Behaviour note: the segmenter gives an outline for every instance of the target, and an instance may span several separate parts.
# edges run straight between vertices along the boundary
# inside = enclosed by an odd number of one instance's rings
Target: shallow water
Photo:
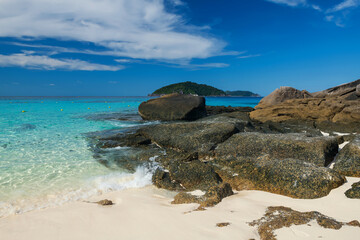
[[[1,98],[0,99],[0,217],[46,207],[57,205],[69,201],[84,199],[99,193],[131,187],[140,187],[151,184],[152,166],[139,166],[134,173],[130,173],[120,168],[107,168],[94,159],[87,133],[112,129],[124,129],[142,124],[149,124],[140,121],[136,113],[139,104],[149,98],[145,97],[108,98],[29,98],[25,97],[17,98]],[[207,105],[255,106],[259,102],[260,98],[207,98]],[[120,148],[112,151],[122,151]]]

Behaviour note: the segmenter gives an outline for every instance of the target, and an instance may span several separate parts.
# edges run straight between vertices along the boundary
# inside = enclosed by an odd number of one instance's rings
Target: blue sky
[[[164,85],[184,81],[191,81],[208,84],[224,90],[249,90],[265,96],[280,86],[290,86],[311,91],[317,91],[360,78],[360,0],[130,0],[60,0],[56,2],[44,0],[1,0],[0,5],[0,95],[5,96],[138,96],[145,95]]]

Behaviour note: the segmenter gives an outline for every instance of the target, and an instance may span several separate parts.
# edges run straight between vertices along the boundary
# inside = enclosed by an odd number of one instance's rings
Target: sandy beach
[[[39,240],[52,239],[95,239],[222,239],[260,239],[256,228],[248,225],[251,221],[260,219],[268,206],[286,206],[298,211],[316,211],[340,221],[347,222],[354,220],[359,220],[360,206],[357,201],[345,197],[344,192],[355,182],[360,178],[347,178],[349,182],[334,190],[327,196],[319,199],[309,200],[296,199],[260,191],[241,191],[230,197],[226,198],[219,204],[204,211],[194,211],[198,204],[189,204],[175,205],[171,204],[174,193],[169,191],[158,189],[152,186],[139,189],[131,189],[104,194],[90,200],[96,201],[106,198],[111,200],[116,204],[112,206],[100,206],[94,203],[82,202],[71,203],[59,207],[39,210],[0,219],[0,239],[9,240],[35,239]],[[275,232],[278,240],[295,239],[357,239],[360,234],[360,228],[356,227],[344,226],[339,230],[321,228],[315,221],[308,225],[292,226],[288,228],[283,228]],[[229,221],[229,226],[219,228],[215,224]]]

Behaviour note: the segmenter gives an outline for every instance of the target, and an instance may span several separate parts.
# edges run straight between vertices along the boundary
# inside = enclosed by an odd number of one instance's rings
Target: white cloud
[[[239,56],[236,58],[243,59],[252,58],[261,56],[261,54],[248,54],[250,55],[245,55]]]
[[[312,4],[310,0],[265,0],[278,4],[283,4],[292,7],[301,7],[310,8],[315,10],[324,14],[324,18],[326,21],[335,23],[336,26],[341,27],[345,27],[344,20],[346,19],[346,15],[348,15],[344,13],[344,11],[350,8],[354,8],[360,6],[360,0],[343,0],[338,4],[333,7],[328,9],[324,9],[320,6],[318,5]]]
[[[336,5],[332,8],[327,11],[327,12],[331,13],[329,12],[336,12],[341,11],[348,8],[356,7],[360,5],[360,0],[344,0],[344,1]]]
[[[48,56],[42,55],[32,55],[32,53],[17,53],[19,54],[4,55],[0,54],[0,67],[21,67],[30,69],[53,70],[57,69],[70,70],[95,71],[116,71],[120,70],[124,68],[123,66],[109,66],[100,64],[96,64],[76,59],[58,59],[52,58]]]
[[[266,0],[268,1],[279,4],[283,4],[293,7],[304,5],[308,4],[307,3],[307,0]]]
[[[0,0],[0,37],[22,37],[39,39],[46,38],[54,38],[60,40],[71,40],[94,43],[105,48],[104,52],[115,56],[144,59],[169,60],[205,58],[221,54],[225,43],[209,36],[204,36],[200,29],[193,26],[189,26],[180,15],[168,12],[165,8],[164,0],[55,0]],[[181,0],[171,0],[174,5],[183,5]]]

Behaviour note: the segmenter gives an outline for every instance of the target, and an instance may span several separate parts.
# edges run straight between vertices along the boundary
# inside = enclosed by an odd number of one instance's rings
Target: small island
[[[224,91],[214,87],[204,84],[198,84],[193,82],[187,81],[188,82],[184,82],[168,85],[156,90],[151,94],[148,95],[151,96],[159,96],[173,93],[190,94],[202,96],[225,96],[248,97],[260,97],[260,95],[249,91]]]

